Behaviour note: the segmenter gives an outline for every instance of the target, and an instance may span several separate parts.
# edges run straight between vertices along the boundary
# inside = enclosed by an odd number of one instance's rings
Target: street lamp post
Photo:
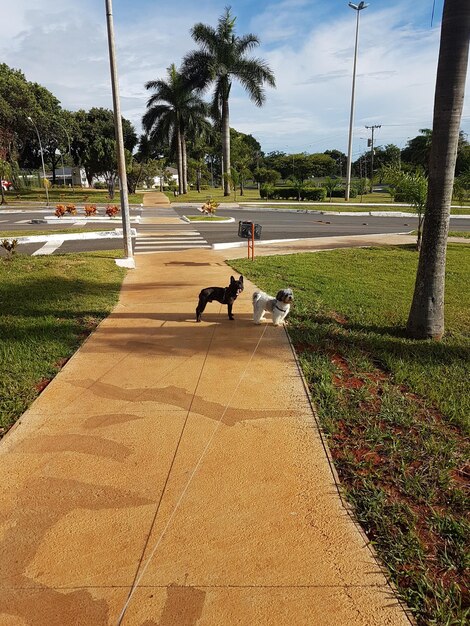
[[[59,150],[60,156],[61,156],[62,170],[63,181],[64,191],[66,187],[66,179],[64,163],[62,151]]]
[[[61,128],[64,131],[67,138],[69,156],[71,157],[71,146],[70,137],[68,132],[65,126],[55,119],[50,120]],[[65,174],[63,158],[62,151],[61,150],[62,165],[63,171],[64,185],[64,189],[65,187]],[[72,185],[72,190],[73,188],[73,176],[71,173]]]
[[[114,117],[114,121],[117,144],[118,170],[120,182],[121,210],[123,229],[124,249],[126,257],[125,266],[130,267],[135,267],[133,254],[130,224],[127,181],[121,113],[118,80],[115,50],[114,31],[112,8],[112,0],[105,0],[107,20],[108,41],[113,101]]]
[[[48,192],[46,175],[45,168],[42,145],[39,132],[37,127],[33,120],[29,115],[27,119],[31,122],[34,127],[35,128],[38,139],[40,149],[41,159],[42,165],[44,186],[46,193],[46,205],[49,206],[49,197]]]
[[[350,196],[351,178],[352,150],[352,140],[354,116],[355,92],[356,67],[357,63],[358,40],[359,26],[359,15],[361,10],[365,9],[369,5],[362,1],[357,5],[350,2],[347,5],[356,11],[356,23],[355,46],[353,68],[352,93],[351,98],[350,121],[349,128],[348,151],[347,164],[346,181],[345,200],[348,201]]]

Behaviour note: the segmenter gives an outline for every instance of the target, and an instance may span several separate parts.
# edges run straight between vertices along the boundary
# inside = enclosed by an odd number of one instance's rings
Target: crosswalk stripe
[[[136,255],[149,253],[164,252],[179,251],[193,249],[197,248],[180,245],[178,246],[171,246],[155,248],[151,247],[147,248],[137,249],[134,252]],[[204,246],[201,246],[196,249],[209,249],[212,247],[208,245]]]
[[[207,242],[202,238],[192,238],[170,237],[172,238],[166,237],[160,237],[152,238],[144,237],[140,237],[136,239],[140,244],[148,242],[155,243],[164,243],[170,239],[174,242],[185,242],[192,243],[203,242]]]
[[[137,230],[137,235],[135,241],[135,254],[152,252],[191,249],[192,248],[211,248],[207,241],[201,235],[198,231],[192,229],[187,231],[184,227],[175,228],[175,225],[169,225],[165,228],[160,228],[153,225],[148,225],[143,228],[141,223]]]

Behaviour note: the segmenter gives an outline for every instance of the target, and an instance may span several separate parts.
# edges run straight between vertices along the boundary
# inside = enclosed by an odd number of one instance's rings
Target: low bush
[[[301,192],[302,199],[306,200],[315,201],[321,201],[325,200],[326,196],[326,188],[312,188],[310,189],[306,189]]]
[[[291,199],[298,200],[300,195],[300,200],[323,201],[326,197],[326,192],[324,188],[306,188],[299,191],[294,187],[273,187],[270,185],[262,185],[260,189],[260,196],[264,199],[289,200]]]
[[[117,205],[107,205],[106,210],[106,215],[110,217],[110,218],[114,218],[117,214],[119,211],[119,207],[118,209]]]
[[[331,197],[336,198],[344,198],[345,196],[345,190],[344,188],[340,188],[338,189],[333,189],[331,193]],[[356,198],[358,194],[357,188],[351,185],[350,190],[350,195],[349,193],[350,198]]]
[[[96,205],[91,204],[87,204],[84,208],[85,214],[86,217],[90,217],[95,215],[97,211]]]

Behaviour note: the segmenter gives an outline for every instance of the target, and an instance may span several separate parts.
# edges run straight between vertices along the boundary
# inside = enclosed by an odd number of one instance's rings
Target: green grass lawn
[[[201,202],[201,207],[204,202],[210,198],[222,203],[231,203],[235,202],[239,203],[248,202],[262,202],[267,204],[278,205],[285,204],[285,200],[262,200],[257,189],[245,189],[242,197],[237,189],[236,198],[235,200],[233,191],[230,196],[224,196],[222,188],[219,187],[203,190],[199,193],[195,190],[190,190],[189,193],[181,195],[175,197],[172,192],[165,192],[171,202]],[[363,197],[363,203],[374,202],[392,203],[391,195],[384,193],[374,193],[372,194],[365,194]],[[321,203],[327,205],[346,204],[343,198],[335,198],[331,204],[328,199]],[[351,202],[361,202],[360,197],[351,200]]]
[[[418,256],[412,247],[359,250],[355,249],[232,261],[230,265],[272,294],[281,287],[292,286],[295,298],[288,329],[301,363],[346,496],[401,594],[415,614],[419,626],[465,625],[469,616],[468,578],[470,526],[467,516],[470,505],[469,487],[470,381],[470,246],[449,244],[446,280],[446,336],[442,342],[418,341],[405,337],[404,329],[411,301]]]
[[[93,329],[110,312],[117,300],[125,270],[116,266],[113,259],[121,253],[116,251],[31,257],[16,254],[10,261],[0,257],[0,309],[2,313],[0,320],[0,434],[4,433],[28,407],[48,381],[52,379]]]
[[[220,203],[229,203],[247,201],[260,201],[259,193],[257,189],[247,189],[242,197],[237,190],[236,199],[234,201],[234,194],[224,197],[222,188],[211,188],[207,190],[203,190],[199,193],[195,190],[190,190],[189,193],[176,196],[174,196],[173,192],[166,191],[165,193],[171,202],[179,203],[184,202],[199,203],[200,201],[201,206],[210,198]]]
[[[195,190],[192,190],[187,194],[176,196],[171,192],[165,192],[171,202],[182,203],[186,202],[191,203],[196,203],[200,202],[201,206],[210,198],[220,203],[231,203],[236,202],[242,204],[246,202],[254,202],[261,203],[267,206],[276,206],[280,208],[284,208],[293,209],[302,208],[302,204],[287,204],[285,200],[261,200],[257,189],[246,189],[242,197],[237,190],[236,200],[233,193],[229,196],[225,197],[221,188],[210,188],[199,193]],[[395,205],[389,193],[374,193],[370,194],[364,194],[363,197],[351,198],[350,203],[341,198],[333,198],[331,203],[328,198],[318,206],[313,208],[326,211],[344,211],[348,212],[367,211],[398,211],[413,212],[412,210],[405,207]],[[452,208],[452,214],[466,214],[470,213],[470,206]],[[379,203],[387,206],[375,207],[366,207],[371,203]],[[352,202],[355,205],[360,204],[360,207],[351,205]]]
[[[109,227],[102,227],[84,228],[86,227],[60,228],[57,229],[53,227],[48,230],[16,230],[0,231],[0,240],[4,238],[10,238],[40,235],[63,234],[70,234],[81,233],[98,232],[114,230],[116,228],[120,228],[119,224],[114,224],[111,222]]]
[[[448,236],[451,237],[458,237],[468,239],[470,239],[470,231],[449,231]]]
[[[120,201],[119,190],[117,190],[113,200],[110,200],[107,190],[101,190],[80,188],[70,189],[53,188],[48,190],[50,205],[61,204],[107,203],[120,205]],[[17,204],[23,201],[35,201],[45,203],[46,199],[45,191],[40,189],[17,190],[5,193],[7,204]],[[129,194],[129,203],[134,204],[141,204],[143,201],[143,193]]]

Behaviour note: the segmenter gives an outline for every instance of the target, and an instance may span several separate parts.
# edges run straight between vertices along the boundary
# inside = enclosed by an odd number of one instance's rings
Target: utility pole
[[[356,11],[356,20],[355,43],[353,69],[352,90],[351,97],[350,120],[349,125],[348,152],[346,174],[345,201],[349,201],[350,194],[351,180],[352,152],[353,126],[354,117],[355,95],[356,68],[357,66],[358,41],[359,27],[359,21],[360,11],[370,6],[363,1],[362,1],[357,5],[351,2],[348,3],[348,6]]]
[[[125,267],[134,268],[135,264],[133,254],[130,224],[127,179],[121,111],[115,49],[114,30],[112,8],[112,0],[105,0],[106,6],[107,24],[112,90],[113,98],[114,120],[117,148],[118,169],[120,184],[121,212],[123,228],[124,250],[126,258],[118,264]]]
[[[374,167],[374,130],[382,127],[380,126],[382,125],[373,125],[371,126],[365,126],[366,129],[371,129],[371,139],[368,139],[368,146],[370,146],[371,150],[371,174],[370,181],[371,179],[370,190],[372,194]]]

